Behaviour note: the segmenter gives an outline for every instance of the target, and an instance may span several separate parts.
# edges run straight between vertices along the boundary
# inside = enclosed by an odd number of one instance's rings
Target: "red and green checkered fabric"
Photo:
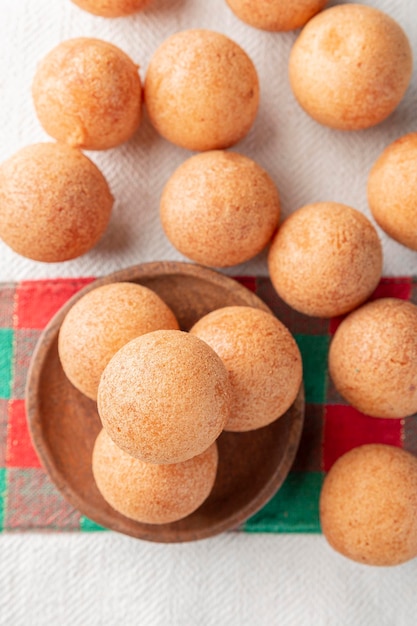
[[[402,447],[417,454],[417,421],[415,417],[398,420],[387,420],[368,417],[349,407],[337,392],[328,376],[327,365],[327,353],[331,337],[338,325],[339,319],[325,320],[303,316],[286,306],[274,291],[267,277],[246,277],[239,280],[264,300],[293,333],[302,353],[306,396],[306,414],[304,430],[298,454],[291,472],[283,486],[273,499],[243,526],[243,530],[250,532],[320,532],[318,512],[318,499],[324,475],[339,456],[350,449],[363,443],[382,442]],[[24,399],[25,382],[30,358],[40,333],[53,314],[76,292],[93,279],[61,279],[0,284],[0,531],[53,530],[96,530],[100,528],[71,507],[58,492],[42,468],[32,446],[26,422]],[[413,301],[417,304],[417,278],[384,278],[372,298],[391,296]]]

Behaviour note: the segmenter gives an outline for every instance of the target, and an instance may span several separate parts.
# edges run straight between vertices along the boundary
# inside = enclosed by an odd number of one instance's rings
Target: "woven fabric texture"
[[[296,460],[286,481],[274,498],[258,513],[244,524],[242,530],[250,532],[319,532],[318,499],[324,475],[339,456],[350,449],[363,443],[380,442],[403,447],[417,455],[417,420],[413,417],[396,420],[386,420],[365,416],[346,404],[334,388],[327,372],[327,356],[329,344],[340,319],[323,320],[304,316],[287,307],[276,294],[268,277],[246,277],[239,279],[266,302],[294,335],[302,353],[306,396],[306,413],[304,430]],[[77,531],[99,530],[98,526],[75,510],[62,498],[43,469],[32,445],[26,421],[24,396],[26,377],[32,353],[43,328],[56,311],[76,292],[90,282],[92,278],[31,281],[0,284],[0,530],[5,531],[42,530]],[[384,278],[372,298],[391,296],[417,302],[417,279],[405,278]]]
[[[82,10],[69,0],[1,0],[2,16],[0,23],[1,128],[0,161],[5,160],[27,144],[52,140],[43,130],[36,116],[31,95],[31,85],[39,62],[60,42],[74,37],[96,37],[120,47],[139,67],[140,78],[144,81],[151,58],[159,45],[173,33],[192,28],[206,28],[225,34],[242,47],[252,60],[258,73],[261,93],[259,112],[249,134],[231,149],[251,158],[269,173],[279,189],[283,219],[307,203],[328,200],[344,203],[371,217],[366,194],[367,179],[370,168],[385,147],[400,136],[415,130],[417,82],[414,77],[404,99],[394,113],[383,123],[364,131],[342,132],[322,126],[309,117],[297,103],[289,84],[288,65],[290,52],[299,32],[271,33],[250,27],[235,16],[225,0],[152,0],[145,11],[120,19],[99,18]],[[144,106],[143,120],[138,131],[130,141],[111,150],[91,151],[87,154],[104,174],[116,199],[109,226],[97,247],[81,257],[64,263],[45,264],[19,257],[0,240],[0,277],[2,281],[99,275],[140,263],[162,260],[183,261],[184,257],[169,243],[159,220],[159,205],[163,189],[171,174],[193,153],[176,146],[160,137],[150,123]],[[417,59],[417,26],[415,0],[361,0],[366,4],[386,12],[404,28]],[[384,275],[410,275],[416,272],[416,254],[393,241],[377,226],[384,252]],[[247,262],[227,270],[235,275],[267,275],[266,253],[264,252]],[[331,0],[327,6],[340,2]]]

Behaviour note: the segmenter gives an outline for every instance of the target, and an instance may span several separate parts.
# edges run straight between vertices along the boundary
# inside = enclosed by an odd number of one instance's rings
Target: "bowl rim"
[[[44,366],[54,342],[56,341],[62,321],[69,310],[78,300],[91,290],[113,282],[140,282],[141,278],[156,278],[171,274],[180,274],[205,279],[219,287],[246,296],[249,306],[253,305],[274,315],[270,308],[253,292],[233,278],[201,265],[191,263],[172,261],[156,261],[132,266],[95,279],[77,292],[57,311],[42,331],[34,349],[28,371],[25,392],[25,405],[30,437],[43,467],[58,490],[69,503],[79,512],[101,526],[137,538],[162,543],[177,543],[205,539],[236,528],[262,508],[281,487],[293,463],[300,442],[304,419],[304,388],[302,383],[295,401],[288,411],[296,411],[296,419],[293,419],[289,431],[289,438],[291,445],[287,446],[285,454],[269,478],[255,496],[244,506],[201,531],[189,531],[177,539],[166,538],[163,533],[158,537],[158,525],[138,523],[138,533],[131,529],[132,520],[123,516],[121,522],[105,511],[100,511],[97,516],[97,509],[89,505],[88,501],[68,484],[63,474],[56,465],[53,451],[43,436],[40,402],[38,391]],[[127,520],[129,524],[126,528],[122,520]]]

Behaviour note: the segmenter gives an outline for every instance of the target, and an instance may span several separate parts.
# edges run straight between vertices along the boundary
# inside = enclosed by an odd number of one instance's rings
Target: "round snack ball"
[[[327,0],[292,0],[292,2],[285,0],[226,0],[229,6],[239,19],[256,28],[268,31],[287,31],[297,29],[303,26],[317,13],[325,6]]]
[[[58,348],[61,364],[66,375],[75,387],[92,399],[96,400],[101,375],[111,358],[120,348],[131,340],[143,334],[160,329],[179,329],[178,323],[172,311],[155,292],[141,285],[130,283],[112,283],[92,290],[79,299],[68,312],[62,324],[59,334]]]
[[[251,60],[241,47],[223,34],[203,29],[181,31],[168,38],[156,51],[149,65],[145,82],[145,101],[151,122],[160,134],[173,143],[191,150],[201,151],[230,147],[246,135],[254,122],[257,112],[259,100],[259,86],[257,72]]]
[[[113,198],[106,180],[94,163],[78,150],[63,144],[44,143],[27,146],[0,165],[0,238],[17,253],[34,260],[48,262],[59,262],[75,258],[85,253],[95,245],[104,233],[109,221],[113,204]]]
[[[162,194],[160,210],[161,221],[166,234],[172,243],[182,254],[200,263],[217,267],[223,267],[238,264],[255,256],[267,245],[276,229],[280,213],[279,195],[276,186],[267,173],[251,159],[236,153],[221,151],[211,151],[190,157],[176,170],[167,183]]]
[[[141,105],[142,89],[137,66],[122,50],[107,42],[91,38],[76,38],[61,43],[50,52],[38,66],[33,82],[32,91],[35,110],[41,124],[47,133],[56,139],[74,146],[90,150],[101,150],[114,147],[130,139],[139,126],[141,119]]]
[[[337,329],[330,346],[329,357],[329,368],[330,374],[339,393],[357,409],[370,416],[388,418],[400,418],[417,413],[417,306],[409,302],[393,298],[384,298],[369,303],[350,314]]]
[[[231,306],[213,311],[199,320],[193,327],[190,332],[204,341],[214,349],[220,357],[228,370],[232,391],[230,414],[225,426],[226,431],[247,431],[266,426],[284,414],[295,400],[302,381],[302,365],[300,352],[290,332],[279,320],[269,313],[254,308],[242,306]]]
[[[346,313],[363,303],[372,293],[380,280],[382,269],[382,249],[376,230],[369,220],[361,212],[342,204],[331,202],[322,202],[304,206],[286,219],[274,238],[269,253],[268,263],[271,281],[277,292],[285,302],[298,311],[310,316],[331,317]]]
[[[289,64],[290,83],[296,99],[306,112],[319,123],[341,130],[358,130],[376,125],[390,115],[401,101],[410,82],[412,70],[412,51],[406,35],[398,23],[380,10],[360,4],[343,4],[324,11],[313,18],[305,27],[296,41],[291,52]]]
[[[345,454],[336,461],[325,478],[320,498],[320,518],[323,534],[334,549],[352,560],[369,565],[390,566],[403,563],[417,556],[417,459],[411,454],[397,447],[381,444],[367,444],[354,449]]]
[[[216,442],[200,454],[184,462],[165,465],[150,464],[133,457],[119,448],[103,429],[97,437],[93,451],[92,464],[93,474],[98,488],[104,499],[117,511],[127,517],[142,523],[159,524],[174,522],[191,514],[207,499],[214,485],[218,462],[218,454]]]
[[[81,8],[95,15],[110,18],[127,16],[143,9],[149,4],[149,0],[72,0],[72,2]]]
[[[134,339],[120,349],[109,362],[102,375],[98,393],[98,410],[103,426],[117,445],[128,453],[146,462],[164,464],[184,461],[206,450],[216,439],[223,429],[229,414],[230,398],[230,385],[227,371],[218,355],[205,343],[196,337],[178,330],[158,330]]]
[[[388,235],[400,243],[412,249],[417,251],[417,133],[411,133],[394,142],[385,149],[372,168],[368,180],[368,202],[375,220]]]

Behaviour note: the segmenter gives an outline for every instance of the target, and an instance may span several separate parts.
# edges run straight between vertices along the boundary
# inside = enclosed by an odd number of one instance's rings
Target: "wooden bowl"
[[[248,305],[269,311],[268,307],[253,293],[234,280],[204,267],[186,263],[168,262],[156,262],[133,267],[117,272],[93,282],[74,296],[55,316],[42,333],[34,353],[29,371],[26,393],[28,422],[33,442],[41,461],[54,483],[66,499],[83,514],[103,526],[135,537],[158,542],[182,542],[206,538],[237,527],[261,508],[281,486],[293,462],[301,435],[304,415],[304,397],[302,388],[293,405],[286,414],[267,427],[244,433],[223,432],[219,438],[219,466],[216,480],[212,493],[199,509],[189,516],[177,522],[161,525],[142,524],[128,519],[111,508],[103,499],[97,488],[92,474],[91,459],[94,442],[101,426],[95,403],[75,389],[64,374],[58,357],[57,340],[60,327],[66,314],[76,300],[92,289],[111,282],[130,281],[147,286],[160,295],[176,314],[182,329],[187,330],[201,317],[214,309],[230,305]]]

